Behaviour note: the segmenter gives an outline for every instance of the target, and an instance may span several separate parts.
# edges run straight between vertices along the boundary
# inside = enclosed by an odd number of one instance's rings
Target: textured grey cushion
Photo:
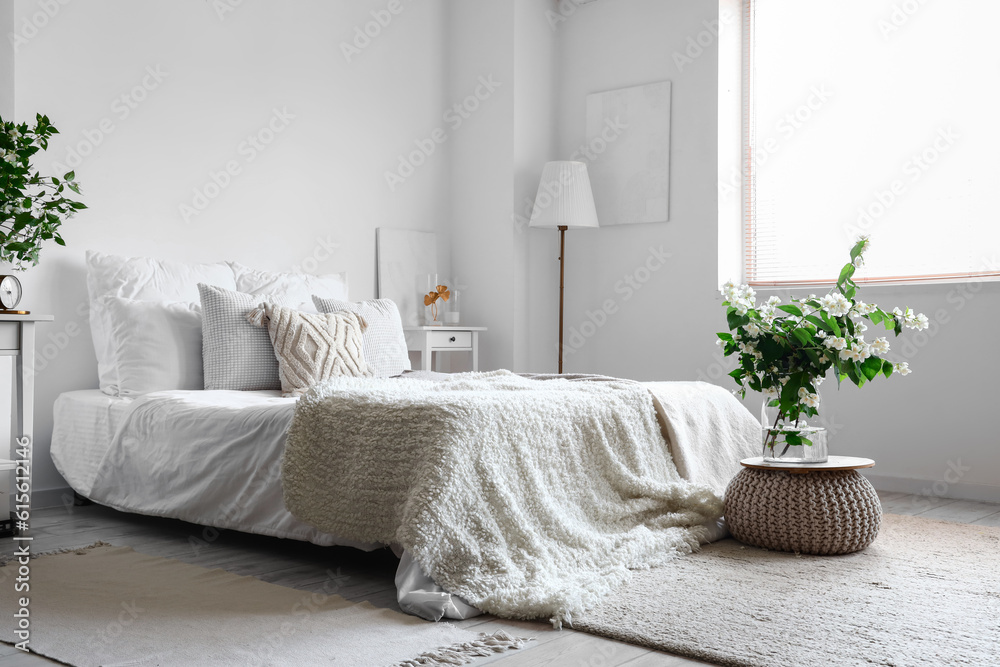
[[[395,303],[388,299],[368,300],[354,303],[325,298],[313,294],[312,299],[317,309],[322,313],[352,312],[361,316],[368,325],[363,336],[363,349],[366,361],[377,377],[392,377],[411,369],[405,338],[398,309]]]
[[[282,305],[282,299],[271,296],[247,294],[199,283],[202,308],[204,385],[205,390],[249,390],[281,389],[277,360],[267,330],[250,324],[245,318],[247,313],[264,302]]]

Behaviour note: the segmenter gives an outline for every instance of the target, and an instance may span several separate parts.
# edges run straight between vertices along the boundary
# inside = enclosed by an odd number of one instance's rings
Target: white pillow
[[[361,316],[367,325],[363,335],[363,348],[365,359],[376,377],[392,377],[411,369],[406,342],[398,309],[395,303],[388,299],[378,299],[352,303],[313,295],[312,300],[320,313],[352,312]]]
[[[131,258],[88,250],[86,256],[88,289],[90,300],[90,322],[97,361],[101,389],[105,394],[118,395],[117,376],[114,364],[110,332],[114,325],[110,314],[101,300],[110,296],[145,301],[197,302],[199,298],[197,283],[204,282],[230,289],[236,289],[235,275],[229,265],[223,262],[212,264],[194,264],[140,257]]]
[[[133,397],[155,391],[181,389],[201,389],[203,385],[202,356],[202,328],[201,307],[198,303],[146,301],[139,301],[117,297],[103,297],[99,303],[110,316],[111,327],[109,333],[119,396]]]
[[[348,297],[347,280],[347,272],[319,276],[310,274],[270,272],[256,270],[236,262],[228,262],[236,278],[236,291],[254,295],[280,296],[284,304],[297,310],[313,313],[317,312],[310,295],[317,294],[323,297],[346,301]],[[211,284],[220,285],[209,281],[202,281]]]

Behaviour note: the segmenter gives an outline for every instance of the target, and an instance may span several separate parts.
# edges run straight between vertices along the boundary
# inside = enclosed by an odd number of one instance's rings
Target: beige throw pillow
[[[368,377],[373,375],[363,355],[363,333],[367,325],[362,317],[354,313],[310,314],[290,308],[266,304],[260,309],[256,309],[247,314],[247,321],[267,328],[277,360],[282,392],[284,396],[299,396],[312,386],[324,380],[339,376]]]

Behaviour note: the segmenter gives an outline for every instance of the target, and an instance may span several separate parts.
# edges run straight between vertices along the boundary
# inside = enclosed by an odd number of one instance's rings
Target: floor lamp
[[[529,226],[540,228],[557,228],[560,233],[560,253],[558,373],[563,374],[563,320],[565,273],[565,231],[571,228],[598,228],[598,220],[586,163],[573,161],[554,161],[545,163],[536,196]]]

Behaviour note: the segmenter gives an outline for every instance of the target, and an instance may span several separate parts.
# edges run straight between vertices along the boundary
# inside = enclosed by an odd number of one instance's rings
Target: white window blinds
[[[873,245],[858,279],[876,282],[935,280],[1000,274],[1000,38],[1000,3],[995,0],[902,1],[840,0],[836,3],[796,0],[746,0],[744,22],[744,156],[745,164],[744,259],[748,282],[753,285],[807,284],[834,280],[855,237],[870,233]]]

